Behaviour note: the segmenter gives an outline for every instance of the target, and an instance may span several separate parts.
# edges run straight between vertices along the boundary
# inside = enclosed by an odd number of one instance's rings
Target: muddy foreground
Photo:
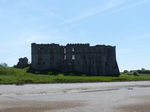
[[[141,81],[139,82],[116,82],[94,83],[86,83],[64,84],[53,84],[21,85],[0,85],[0,112],[150,112],[150,81]]]

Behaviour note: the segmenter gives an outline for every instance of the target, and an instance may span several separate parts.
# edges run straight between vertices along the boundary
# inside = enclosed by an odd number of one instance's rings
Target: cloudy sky
[[[66,45],[68,43],[90,43],[90,45],[102,44],[116,46],[117,59],[120,71],[127,70],[142,69],[140,68],[150,69],[150,0],[0,0],[0,63],[6,62],[10,66],[14,65],[18,62],[18,58],[23,57],[27,57],[31,63],[31,43],[57,43],[62,45]]]

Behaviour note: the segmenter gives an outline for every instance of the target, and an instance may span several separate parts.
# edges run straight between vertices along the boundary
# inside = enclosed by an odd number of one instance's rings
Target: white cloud
[[[112,0],[108,2],[102,7],[97,8],[84,13],[85,14],[81,14],[81,15],[67,21],[72,22],[77,21],[82,19],[87,18],[94,15],[101,13],[114,7],[122,3],[122,1],[118,0]]]

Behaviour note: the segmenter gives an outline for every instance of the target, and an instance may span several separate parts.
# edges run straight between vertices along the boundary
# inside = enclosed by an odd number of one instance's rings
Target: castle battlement
[[[85,44],[81,43],[70,43],[66,45],[91,45],[88,43],[83,43]]]

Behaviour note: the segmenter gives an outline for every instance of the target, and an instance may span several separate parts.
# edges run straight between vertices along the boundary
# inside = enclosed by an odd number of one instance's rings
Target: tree
[[[144,72],[145,70],[145,68],[142,68],[141,71]]]
[[[3,67],[0,63],[0,68],[2,68]]]
[[[5,63],[0,63],[0,67],[7,67],[9,66]]]
[[[124,70],[123,73],[126,73],[124,74],[128,73],[128,70]]]

